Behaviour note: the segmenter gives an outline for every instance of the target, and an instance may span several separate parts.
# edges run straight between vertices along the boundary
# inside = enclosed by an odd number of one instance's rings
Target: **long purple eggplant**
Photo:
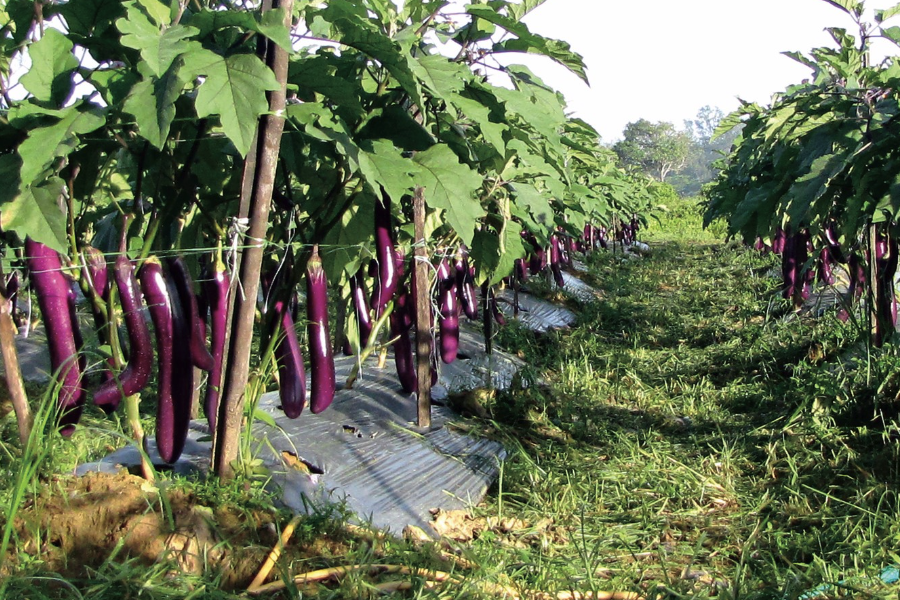
[[[85,246],[82,250],[87,268],[86,273],[89,286],[93,294],[104,300],[108,299],[110,288],[110,284],[105,257],[101,251],[91,246]]]
[[[141,289],[145,297],[154,326],[157,349],[157,382],[158,398],[155,435],[159,456],[168,464],[174,463],[181,455],[186,440],[190,418],[193,389],[193,372],[190,348],[191,327],[179,299],[177,290],[166,275],[158,259],[151,257],[144,262],[139,274]]]
[[[306,403],[306,378],[302,354],[291,312],[285,301],[279,300],[274,303],[275,312],[280,315],[281,333],[279,340],[275,347],[274,352],[279,374],[279,395],[282,409],[287,417],[293,419],[300,416]]]
[[[194,285],[188,268],[181,255],[167,260],[167,265],[181,304],[184,308],[186,318],[190,328],[190,340],[189,345],[192,364],[205,371],[212,371],[215,361],[206,344],[205,328],[194,291]]]
[[[413,348],[410,338],[410,333],[414,319],[411,313],[414,309],[414,302],[413,297],[405,285],[401,285],[394,309],[390,316],[390,334],[394,341],[392,346],[394,353],[396,371],[403,391],[408,394],[417,391],[417,379]]]
[[[210,372],[204,400],[204,411],[211,431],[215,431],[217,416],[225,346],[227,319],[228,293],[230,281],[227,269],[223,261],[217,256],[210,275],[202,284],[205,303],[209,308],[210,352],[214,359],[213,367]]]
[[[465,253],[461,252],[456,256],[455,266],[456,291],[459,303],[467,318],[474,320],[478,317],[477,299],[474,281],[474,268],[469,265],[468,257]]]
[[[72,292],[70,279],[63,273],[58,252],[28,237],[25,242],[26,263],[29,269],[31,281],[46,329],[51,366],[60,383],[58,402],[60,432],[65,436],[71,435],[80,417],[86,397],[86,392],[82,376],[83,367],[78,356],[81,338],[78,328],[77,320],[73,320],[70,299]]]
[[[776,231],[771,244],[772,250],[775,254],[782,254],[785,250],[787,242],[787,234],[783,229],[779,227]]]
[[[794,247],[794,257],[796,265],[796,282],[794,298],[793,298],[795,306],[799,307],[810,296],[812,284],[815,279],[815,271],[807,268],[806,264],[808,260],[811,246],[810,241],[810,235],[808,229],[803,229],[796,234],[793,239]]]
[[[562,274],[561,267],[562,256],[558,234],[551,235],[550,258],[550,266],[556,285],[561,288],[564,287],[565,282]]]
[[[350,279],[352,301],[356,318],[359,338],[359,344],[360,348],[366,347],[369,342],[373,326],[369,304],[366,293],[362,268]]]
[[[456,359],[459,343],[459,321],[460,307],[457,295],[457,286],[455,274],[451,273],[448,259],[443,258],[439,264],[437,271],[437,284],[439,297],[440,319],[439,317],[440,350],[441,360],[446,364],[450,364]]]
[[[876,347],[881,347],[890,336],[890,332],[896,327],[896,317],[897,311],[894,286],[894,276],[896,272],[898,263],[898,244],[893,238],[883,232],[879,232],[876,239],[875,256],[879,292],[875,300],[877,316],[875,323],[873,342]]]
[[[836,263],[846,264],[848,259],[844,254],[839,240],[839,236],[837,232],[837,223],[833,221],[827,224],[824,229],[824,236],[832,258]]]
[[[402,274],[397,272],[397,260],[389,199],[386,195],[383,202],[376,200],[375,205],[375,240],[378,277],[375,282],[372,297],[372,306],[376,319],[380,317],[387,304],[393,299]]]
[[[17,329],[22,326],[22,320],[17,307],[18,295],[19,287],[20,287],[18,274],[17,272],[13,272],[6,283],[7,296],[9,301],[11,314],[14,324]]]
[[[825,285],[833,285],[835,282],[833,271],[834,260],[832,256],[830,247],[826,246],[819,251],[816,265],[817,269],[816,273],[818,283]]]
[[[131,262],[122,254],[116,261],[114,268],[114,278],[118,290],[129,340],[129,358],[125,368],[118,377],[105,381],[94,393],[93,402],[107,413],[113,412],[123,398],[139,392],[144,388],[149,380],[152,369],[153,350],[150,331],[142,313],[143,303],[138,284],[134,276]]]
[[[334,399],[335,391],[335,370],[333,354],[329,333],[327,297],[327,282],[318,251],[318,245],[315,245],[307,266],[307,313],[308,323],[307,328],[310,359],[310,409],[315,415],[328,408]]]
[[[782,288],[782,296],[786,299],[791,299],[794,295],[797,282],[797,261],[795,255],[795,246],[788,236],[785,241],[781,245],[781,257],[782,279],[783,283]],[[777,246],[773,240],[773,248]]]
[[[492,288],[488,287],[489,301],[489,306],[493,317],[496,323],[501,326],[506,325],[506,319],[503,313],[499,308],[495,294]]]

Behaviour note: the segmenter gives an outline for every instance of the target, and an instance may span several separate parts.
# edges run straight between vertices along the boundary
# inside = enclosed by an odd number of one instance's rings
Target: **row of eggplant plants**
[[[776,96],[768,107],[747,103],[723,121],[719,131],[742,127],[731,154],[720,163],[721,171],[717,180],[704,191],[708,199],[707,224],[722,217],[728,221],[730,233],[761,249],[770,248],[782,256],[783,295],[799,308],[808,297],[816,278],[823,284],[834,285],[836,273],[845,273],[849,288],[839,316],[845,320],[858,313],[853,308],[862,297],[866,311],[862,321],[872,345],[878,347],[890,340],[895,330],[897,309],[894,286],[900,218],[896,183],[900,178],[900,162],[896,157],[900,133],[900,81],[897,77],[898,56],[889,56],[879,63],[872,60],[872,42],[878,38],[900,47],[900,30],[884,23],[900,12],[898,8],[875,11],[875,23],[863,21],[864,3],[851,0],[828,3],[842,11],[854,25],[855,31],[839,28],[828,29],[837,47],[816,48],[807,54],[786,53],[812,70],[812,77]]]
[[[645,217],[654,202],[646,182],[622,170],[589,124],[566,116],[564,99],[525,67],[507,64],[514,53],[542,54],[586,80],[583,62],[565,43],[533,34],[521,19],[544,2],[472,2],[461,9],[442,0],[275,2],[256,11],[226,0],[175,1],[117,0],[98,10],[96,0],[34,5],[24,0],[11,0],[4,6],[0,79],[0,168],[10,183],[0,191],[0,221],[6,252],[5,271],[25,258],[24,240],[28,238],[60,254],[62,267],[78,278],[86,247],[95,247],[111,264],[126,254],[141,273],[152,256],[184,255],[194,279],[205,279],[197,255],[218,256],[231,272],[225,312],[227,344],[219,353],[224,360],[219,409],[213,412],[217,470],[226,477],[237,451],[230,441],[241,422],[252,348],[274,348],[276,356],[287,356],[294,342],[271,334],[291,306],[288,291],[299,285],[316,245],[333,301],[347,307],[360,275],[375,258],[374,326],[402,318],[395,286],[401,285],[372,223],[390,216],[396,247],[467,248],[470,283],[490,289],[513,271],[515,261],[528,253],[521,233],[530,234],[541,247],[552,247],[551,235],[580,236],[588,222],[611,229],[619,215]],[[261,337],[254,333],[253,305],[261,286],[270,286],[278,308],[267,314]],[[418,186],[425,188],[426,240],[414,240],[410,197]],[[269,282],[259,276],[281,265],[292,267]],[[99,313],[117,313],[86,294]],[[342,333],[351,319],[338,319],[333,327]],[[383,332],[370,349],[392,340]],[[113,344],[107,352],[124,369]]]

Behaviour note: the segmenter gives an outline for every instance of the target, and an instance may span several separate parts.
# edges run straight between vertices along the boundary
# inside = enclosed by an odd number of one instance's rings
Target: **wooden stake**
[[[868,246],[869,256],[868,290],[867,301],[868,318],[870,334],[869,336],[871,344],[876,347],[880,347],[878,309],[878,298],[879,286],[877,262],[876,256],[877,238],[877,229],[875,224],[869,224],[867,231],[866,242]]]
[[[517,273],[514,269],[512,280],[513,294],[513,317],[518,319],[519,313],[519,297],[520,281]],[[524,270],[524,263],[522,266]]]
[[[423,188],[416,187],[414,199],[414,223],[415,235],[414,274],[416,286],[416,343],[418,388],[417,397],[417,425],[422,428],[429,428],[431,424],[431,353],[433,342],[430,314],[430,295],[428,258],[425,243],[425,209]]]
[[[15,342],[16,330],[11,311],[12,304],[7,297],[7,291],[0,271],[0,344],[6,375],[6,382],[17,420],[19,437],[23,448],[27,445],[32,425],[32,417],[28,403],[23,381]]]
[[[232,295],[234,304],[226,353],[227,361],[224,369],[222,391],[214,445],[214,469],[221,479],[230,479],[233,474],[232,464],[238,456],[239,439],[243,421],[244,396],[247,386],[261,264],[265,248],[263,244],[268,227],[268,219],[283,128],[288,60],[287,52],[272,42],[268,42],[266,61],[280,83],[279,89],[269,93],[269,112],[260,119],[257,131],[256,155],[252,157],[248,154],[247,161],[255,161],[254,169],[245,168],[241,205],[244,206],[246,192],[250,189],[248,238],[251,242],[243,252],[239,269],[240,290]],[[285,26],[291,26],[293,0],[274,0],[271,9],[285,8]]]

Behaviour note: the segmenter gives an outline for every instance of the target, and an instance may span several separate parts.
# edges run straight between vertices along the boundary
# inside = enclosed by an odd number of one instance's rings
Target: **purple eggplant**
[[[527,271],[525,265],[525,261],[522,259],[516,259],[514,262],[514,277],[521,283],[526,283],[528,278]],[[474,286],[473,289],[474,292]],[[477,302],[476,305],[477,308]]]
[[[13,271],[6,283],[7,297],[10,304],[10,311],[14,324],[17,329],[22,326],[22,319],[17,307],[18,296],[19,286],[20,288],[18,273]]]
[[[561,288],[564,287],[564,280],[561,268],[561,250],[558,235],[555,234],[551,236],[550,257],[550,266],[556,285]]]
[[[389,302],[393,299],[402,274],[397,272],[397,259],[389,198],[385,197],[384,202],[375,201],[375,240],[378,277],[375,281],[371,304],[375,314],[375,318],[378,319]]]
[[[468,319],[474,320],[478,318],[477,298],[474,281],[475,277],[474,268],[469,265],[468,258],[465,253],[461,253],[456,256],[455,267],[456,291],[459,303]]]
[[[489,302],[489,306],[493,317],[496,323],[501,326],[506,325],[506,319],[502,312],[499,308],[495,294],[492,288],[488,287]]]
[[[327,282],[318,251],[318,245],[315,245],[307,266],[307,312],[308,324],[307,328],[310,359],[310,409],[315,415],[328,408],[334,399],[335,391],[335,368],[332,348],[329,335],[327,296]]]
[[[106,301],[109,296],[110,284],[106,259],[101,251],[91,246],[85,246],[82,251],[84,255],[87,281],[91,291],[96,297]]]
[[[73,293],[70,279],[63,273],[59,254],[42,243],[36,242],[29,237],[25,242],[26,263],[29,270],[31,281],[46,329],[51,366],[60,383],[58,402],[60,432],[65,436],[70,436],[80,417],[86,397],[86,392],[82,377],[83,366],[78,356],[81,346],[77,320],[73,319],[71,297]]]
[[[830,247],[825,246],[819,252],[816,264],[817,268],[816,274],[818,283],[825,285],[833,285],[835,282],[835,278],[833,272],[833,268],[834,260],[833,260]]]
[[[440,314],[439,323],[441,360],[448,365],[456,359],[459,342],[459,321],[460,307],[457,295],[457,288],[456,277],[451,271],[448,260],[444,257],[439,264],[437,271],[437,283],[439,299]]]
[[[893,330],[896,326],[896,320],[897,310],[894,286],[894,277],[898,264],[898,245],[895,239],[886,234],[879,232],[876,239],[876,269],[879,282],[878,289],[879,293],[875,299],[877,315],[875,333],[873,340],[874,344],[880,348],[889,336],[886,330]]]
[[[279,395],[282,409],[288,418],[294,419],[300,416],[306,403],[306,390],[305,371],[301,349],[296,333],[295,324],[287,303],[278,299],[274,304],[275,312],[280,315],[281,334],[274,348],[274,353],[279,375]]]
[[[835,263],[847,264],[847,259],[844,255],[841,245],[839,241],[839,236],[837,232],[837,225],[833,220],[824,227],[824,236],[832,258]]]
[[[774,253],[780,255],[785,251],[787,240],[787,234],[783,229],[779,227],[776,231],[775,235],[773,238],[771,246]]]
[[[230,282],[227,269],[221,258],[217,258],[213,266],[211,274],[203,283],[202,287],[204,298],[204,302],[209,308],[210,351],[215,361],[209,375],[204,401],[204,411],[211,431],[215,431],[217,417],[225,347],[227,320],[228,294]]]
[[[125,368],[118,377],[106,380],[93,395],[93,402],[107,413],[113,412],[123,398],[140,392],[146,385],[149,380],[152,369],[153,350],[150,332],[142,312],[143,303],[137,281],[134,277],[132,263],[122,254],[116,261],[114,268],[114,278],[118,291],[129,340],[129,358]]]
[[[369,342],[369,340],[373,326],[368,299],[367,299],[362,268],[350,279],[351,289],[351,295],[357,323],[360,349],[366,347]]]
[[[410,334],[414,320],[412,314],[414,307],[414,300],[412,295],[403,284],[399,291],[394,309],[390,316],[390,334],[394,341],[392,345],[394,353],[395,365],[402,390],[406,393],[411,393],[417,390],[417,381],[416,366]]]
[[[212,371],[215,361],[206,344],[205,329],[194,290],[193,281],[183,257],[177,256],[166,261],[175,288],[178,294],[180,304],[184,307],[185,317],[190,327],[190,354],[193,365],[205,371]]]
[[[174,463],[182,453],[187,436],[194,388],[190,348],[191,326],[180,302],[175,286],[166,275],[158,259],[151,257],[144,262],[139,274],[141,288],[147,303],[155,331],[157,350],[157,381],[158,399],[155,436],[159,455],[168,464]]]

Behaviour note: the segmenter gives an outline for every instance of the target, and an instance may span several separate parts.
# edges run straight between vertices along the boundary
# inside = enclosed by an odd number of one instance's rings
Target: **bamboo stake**
[[[425,209],[423,188],[417,187],[415,191],[414,202],[415,252],[414,274],[416,286],[416,343],[418,387],[417,396],[417,426],[428,429],[431,425],[431,355],[432,344],[431,321],[429,314],[430,296],[429,292],[427,255],[425,245]]]
[[[266,56],[268,65],[273,71],[280,85],[279,89],[269,94],[269,112],[261,118],[257,132],[258,145],[252,179],[252,191],[249,207],[250,219],[248,237],[251,242],[244,251],[240,263],[240,280],[242,293],[234,293],[233,323],[231,322],[224,382],[214,446],[215,471],[223,481],[232,477],[233,471],[232,463],[238,458],[239,439],[243,421],[244,397],[248,381],[257,296],[264,249],[263,243],[268,227],[268,219],[284,122],[283,112],[286,104],[287,52],[269,41]],[[272,9],[284,8],[285,26],[291,26],[293,0],[276,0],[272,2]],[[245,191],[247,181],[248,169],[245,173]]]
[[[15,342],[16,330],[11,311],[12,304],[7,296],[7,290],[0,271],[0,344],[6,375],[6,382],[16,416],[20,442],[24,448],[28,442],[32,425],[32,417],[25,390]]]
[[[248,592],[252,593],[261,586],[280,557],[282,551],[289,541],[292,536],[295,529],[302,517],[297,514],[284,529],[278,541],[271,551],[257,574],[247,589]]]
[[[444,583],[464,584],[465,580],[461,577],[442,571],[395,565],[377,564],[352,565],[327,568],[296,575],[292,580],[294,584],[299,585],[338,579],[350,573],[365,572],[372,574],[397,574],[421,577],[425,579],[423,586],[430,589]],[[607,591],[589,592],[566,591],[554,593],[525,589],[520,591],[512,586],[489,582],[473,582],[486,592],[500,598],[506,598],[513,600],[645,600],[642,596],[634,592],[613,592]],[[411,581],[392,581],[373,585],[375,589],[383,593],[408,590],[414,587]],[[259,595],[285,589],[288,585],[283,581],[277,581],[252,589],[246,590],[252,595]]]

